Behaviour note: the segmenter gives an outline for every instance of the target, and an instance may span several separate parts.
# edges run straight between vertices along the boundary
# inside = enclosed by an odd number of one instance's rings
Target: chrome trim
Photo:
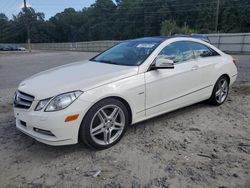
[[[30,103],[22,101],[17,101],[16,104],[19,105],[30,107]]]
[[[26,95],[23,93],[19,92],[19,97],[27,101],[28,101],[32,102],[34,99],[34,97],[27,95]]]
[[[14,97],[13,96],[13,101],[14,107],[18,108],[29,109],[31,106],[33,102],[35,97],[33,96],[20,91],[16,91]]]

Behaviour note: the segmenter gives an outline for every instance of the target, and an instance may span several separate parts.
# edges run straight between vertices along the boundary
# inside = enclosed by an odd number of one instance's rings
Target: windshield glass
[[[123,42],[113,47],[97,56],[90,60],[102,63],[107,63],[120,65],[135,66],[142,64],[146,59],[160,43],[161,42],[155,41],[139,41],[133,40],[135,41],[129,41]]]

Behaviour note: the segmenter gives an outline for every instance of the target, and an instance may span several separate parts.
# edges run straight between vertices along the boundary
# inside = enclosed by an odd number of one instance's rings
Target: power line
[[[170,13],[187,12],[193,12],[200,11],[196,8],[190,9],[191,8],[187,9],[188,5],[189,6],[193,6],[191,7],[202,5],[215,5],[215,2],[211,2],[213,3],[207,3],[189,4],[175,5],[176,7],[183,8],[178,10],[171,10],[165,11],[165,9],[173,8],[172,7],[166,7],[158,5],[151,6],[152,9],[157,8],[158,8],[163,11],[164,9],[164,13]],[[117,8],[113,10],[115,11],[119,10],[123,10],[126,12],[118,12],[121,14],[135,14],[139,15],[142,14],[138,12],[136,13],[132,12],[128,12],[128,10],[131,11],[139,9],[144,10],[143,7],[135,7],[134,5],[134,7],[127,9],[128,8],[123,8],[115,7]],[[233,6],[229,5],[226,5],[222,6],[219,7],[223,8],[233,8]],[[152,12],[152,13],[143,11],[145,15],[145,13],[150,14],[159,14],[156,12]],[[100,8],[100,7],[98,8],[104,11],[106,10],[110,10],[111,9],[103,8],[104,7]],[[249,4],[247,4],[243,6],[236,6],[239,8],[249,6]],[[109,14],[107,13],[113,14],[110,12],[105,12],[105,14]],[[49,11],[49,13],[51,12],[52,14],[52,11]],[[183,9],[185,8],[186,8],[184,11]],[[116,14],[116,13],[117,12],[113,13]],[[213,7],[208,7],[211,8]],[[80,12],[82,11],[77,11]],[[148,1],[147,3],[149,3]]]
[[[107,14],[112,15],[120,15],[118,14],[123,15],[147,15],[145,14],[152,15],[159,15],[159,13],[157,12],[145,12],[145,11],[141,13],[142,12],[128,12],[128,10],[132,10],[130,9],[126,9],[127,11],[125,12],[104,12],[104,14],[109,15]],[[196,8],[192,8],[194,9],[182,10],[177,10],[171,11],[173,10],[168,11],[164,11],[164,13],[173,13],[190,12],[199,12],[201,11]],[[232,6],[220,6],[220,8],[235,8]],[[250,4],[242,6],[238,6],[238,8],[245,8],[249,6],[250,6]],[[104,11],[106,10],[110,10],[106,8],[99,8]],[[159,9],[159,11],[162,10],[163,12],[163,9]],[[211,11],[214,11],[214,9],[211,9]],[[49,12],[51,12],[50,10]],[[63,13],[62,11],[61,13]]]

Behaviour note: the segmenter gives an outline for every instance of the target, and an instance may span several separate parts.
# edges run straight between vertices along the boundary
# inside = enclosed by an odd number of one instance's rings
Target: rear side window
[[[179,41],[181,42],[175,42],[170,44],[164,48],[162,50],[158,55],[158,58],[162,58],[169,59],[174,61],[174,63],[186,61],[191,60],[189,59],[194,59],[194,55],[192,49],[189,44],[189,42]]]
[[[199,57],[203,58],[206,57],[219,56],[219,54],[214,50],[210,48],[205,45],[195,42],[189,42],[192,49],[196,58],[201,58]]]

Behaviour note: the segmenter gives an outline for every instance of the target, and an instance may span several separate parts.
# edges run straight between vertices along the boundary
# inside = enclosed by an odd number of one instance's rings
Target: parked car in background
[[[1,50],[4,51],[10,51],[12,49],[10,45],[2,45]]]
[[[16,45],[10,45],[10,50],[13,51],[18,51],[18,46]]]
[[[18,45],[6,44],[2,44],[4,45],[0,45],[0,51],[24,51],[27,50],[23,47]]]
[[[21,82],[14,96],[14,112],[16,119],[16,127],[26,134],[41,142],[51,145],[61,145],[74,144],[82,139],[87,146],[97,149],[106,149],[117,143],[123,136],[129,124],[134,124],[165,113],[202,101],[207,100],[212,104],[217,106],[223,104],[228,96],[229,88],[237,78],[237,70],[234,59],[207,42],[191,37],[175,37],[168,38],[158,37],[143,38],[125,41],[111,48],[87,61],[82,61],[58,67],[37,74]]]
[[[19,46],[18,49],[18,51],[26,51],[26,48],[25,48],[21,46]]]

